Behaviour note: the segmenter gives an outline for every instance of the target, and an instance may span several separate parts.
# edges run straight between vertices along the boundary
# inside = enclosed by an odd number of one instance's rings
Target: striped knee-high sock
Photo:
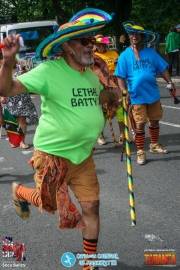
[[[96,254],[98,239],[87,239],[83,238],[84,248],[84,254],[88,254],[93,256],[92,257],[94,256],[92,255],[96,255]],[[93,262],[91,261],[96,260],[94,259],[96,258],[89,258],[85,260],[84,266],[83,270],[91,270],[89,269],[93,266],[89,266],[87,262],[90,261],[88,262]]]
[[[36,190],[36,189],[29,188],[22,186],[24,185],[19,185],[16,190],[16,194],[18,198],[22,200],[26,200],[30,203],[38,207],[39,205],[40,196],[39,195]]]
[[[143,150],[144,148],[145,135],[145,131],[141,129],[135,129],[135,139],[136,145],[138,150]]]
[[[156,127],[150,126],[149,127],[150,139],[151,143],[157,143],[158,142],[159,132],[159,126],[154,126]]]

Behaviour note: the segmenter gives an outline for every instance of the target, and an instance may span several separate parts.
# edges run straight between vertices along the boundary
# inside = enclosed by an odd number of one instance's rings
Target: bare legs
[[[26,120],[26,116],[16,116],[16,119],[20,126],[24,134],[25,137],[26,135],[27,127]],[[29,145],[25,144],[25,140],[23,140],[20,145],[20,147],[25,149],[29,148]]]
[[[95,201],[80,202],[81,207],[82,209],[82,213],[84,220],[86,224],[86,228],[82,229],[82,233],[84,238],[89,239],[97,239],[99,234],[99,201],[97,200]]]

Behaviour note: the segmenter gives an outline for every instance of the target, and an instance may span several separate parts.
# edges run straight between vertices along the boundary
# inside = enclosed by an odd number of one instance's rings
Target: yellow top
[[[103,59],[107,64],[109,68],[110,74],[110,75],[114,75],[114,73],[116,66],[117,60],[119,56],[116,52],[117,51],[113,51],[109,50],[107,52],[102,54],[102,53],[95,52],[95,54]]]

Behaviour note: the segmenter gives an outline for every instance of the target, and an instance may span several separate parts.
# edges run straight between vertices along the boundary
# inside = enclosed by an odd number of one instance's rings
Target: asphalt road
[[[180,179],[180,104],[175,105],[165,88],[165,84],[159,82],[161,90],[162,102],[164,113],[160,126],[160,143],[169,150],[169,154],[152,154],[148,153],[149,143],[149,135],[146,129],[145,147],[148,161],[146,165],[138,166],[136,162],[136,145],[131,143],[132,174],[134,185],[135,206],[136,214],[136,226],[131,226],[131,221],[129,207],[129,198],[127,184],[126,159],[125,153],[122,161],[120,160],[121,152],[121,146],[114,148],[109,126],[109,122],[106,124],[104,133],[108,144],[104,146],[95,145],[96,149],[94,155],[95,162],[101,188],[100,201],[100,210],[101,224],[98,249],[98,254],[118,254],[117,266],[108,266],[101,269],[135,270],[150,269],[162,269],[161,265],[146,266],[144,250],[151,250],[155,254],[159,249],[163,252],[175,250],[176,260],[176,269],[180,269]],[[12,149],[3,130],[0,142],[0,200],[1,204],[0,213],[0,237],[13,237],[13,242],[24,243],[26,247],[26,261],[19,261],[11,265],[12,259],[1,257],[0,269],[53,270],[64,270],[68,268],[61,264],[61,257],[64,253],[83,254],[81,230],[58,230],[58,215],[51,215],[45,212],[41,214],[36,207],[30,206],[31,216],[28,221],[21,220],[16,214],[13,208],[11,185],[13,181],[19,181],[28,187],[35,187],[33,178],[34,172],[27,162],[31,158],[33,149],[33,137],[37,125],[28,125],[26,142],[31,145],[30,149],[25,150],[18,148]],[[33,100],[39,112],[40,110],[40,99],[37,95]],[[117,138],[118,134],[117,120],[113,119],[113,126]],[[77,270],[82,269],[78,264],[78,258],[76,264],[68,269]],[[176,88],[180,90],[180,83],[178,83]],[[172,269],[170,266],[164,269]]]

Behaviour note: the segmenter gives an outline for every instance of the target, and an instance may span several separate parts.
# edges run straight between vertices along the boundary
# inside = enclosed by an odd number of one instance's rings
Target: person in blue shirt
[[[168,84],[171,84],[171,90],[174,94],[176,90],[169,73],[167,69],[168,63],[154,50],[143,45],[155,42],[159,39],[159,35],[151,31],[143,30],[145,29],[140,26],[135,25],[134,22],[126,22],[122,24],[129,35],[131,45],[120,55],[114,75],[118,77],[118,84],[121,91],[126,90],[128,84],[128,92],[130,99],[130,103],[132,107],[132,112],[135,123],[135,138],[137,149],[137,163],[140,165],[146,164],[146,153],[144,149],[145,133],[145,123],[149,123],[148,129],[150,134],[150,153],[167,153],[168,151],[158,142],[159,134],[159,121],[162,117],[163,113],[162,107],[160,101],[160,93],[156,79],[156,74],[160,74]]]

